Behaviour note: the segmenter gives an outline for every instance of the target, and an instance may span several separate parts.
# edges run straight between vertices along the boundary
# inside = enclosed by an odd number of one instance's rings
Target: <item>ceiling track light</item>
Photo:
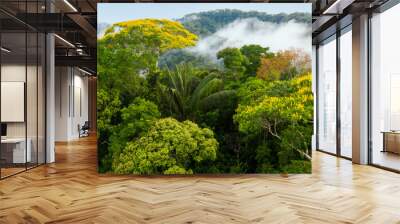
[[[321,14],[326,15],[331,15],[338,16],[342,15],[344,10],[353,4],[357,0],[336,0]]]
[[[62,41],[66,44],[73,48],[76,48],[76,46],[62,37],[56,34],[53,35],[58,38],[58,39]]]
[[[78,70],[90,76],[94,75],[93,74],[85,70],[78,67]]]
[[[65,4],[69,6],[74,12],[78,12],[78,10],[67,0],[63,0]]]
[[[338,6],[338,5],[341,0],[337,0],[332,4],[325,10],[324,11],[322,14],[325,15],[332,14],[334,14],[330,12],[331,10]],[[333,13],[336,14],[340,14],[338,13]]]
[[[10,53],[12,51],[6,48],[2,47],[0,48],[2,52],[3,51],[7,53]]]

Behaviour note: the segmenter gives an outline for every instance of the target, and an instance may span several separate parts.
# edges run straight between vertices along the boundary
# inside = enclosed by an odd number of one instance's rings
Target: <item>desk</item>
[[[390,152],[398,154],[400,154],[400,131],[385,131],[387,132],[382,132],[383,136],[383,151],[381,152]]]
[[[4,138],[6,139],[1,139],[2,150],[2,159],[6,159],[6,163],[12,163],[17,164],[22,163],[31,162],[31,147],[32,143],[30,138],[28,138],[26,142],[28,143],[26,149],[27,149],[25,153],[25,138]]]

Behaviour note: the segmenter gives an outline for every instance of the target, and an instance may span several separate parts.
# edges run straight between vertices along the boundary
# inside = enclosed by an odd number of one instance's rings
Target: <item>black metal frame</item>
[[[396,173],[400,173],[400,170],[395,169],[377,164],[374,164],[373,159],[372,123],[372,62],[372,30],[371,21],[373,17],[372,15],[375,11],[375,13],[382,13],[387,10],[400,3],[400,0],[389,0],[385,3],[377,8],[365,11],[368,13],[367,38],[367,68],[367,80],[368,84],[367,89],[367,104],[368,110],[367,112],[368,122],[367,126],[368,130],[368,135],[367,139],[368,143],[368,162],[367,160],[368,165]],[[336,153],[332,153],[319,148],[319,101],[318,97],[319,93],[319,77],[318,60],[319,62],[318,52],[319,44],[326,40],[332,36],[325,37],[316,44],[316,113],[316,150],[327,154],[350,160],[352,159],[341,154],[340,141],[341,141],[340,136],[341,129],[340,124],[340,87],[337,86],[340,85],[340,36],[342,35],[341,31],[346,29],[350,24],[342,28],[337,25],[336,38],[336,44],[337,48],[336,52],[337,56],[336,66],[337,70],[337,78],[336,83],[337,87],[336,100],[337,105],[336,112],[336,126],[337,130],[336,143],[337,148]]]
[[[373,159],[372,136],[372,99],[371,95],[372,91],[372,79],[371,75],[372,67],[371,63],[372,51],[372,35],[371,24],[372,14],[370,11],[368,14],[368,19],[367,44],[368,48],[367,59],[368,66],[367,73],[367,86],[368,84],[367,91],[368,92],[367,99],[367,108],[368,106],[367,117],[368,121],[367,128],[368,135],[367,139],[368,143],[368,152],[367,159],[368,164],[374,164],[372,163]]]
[[[336,32],[336,153],[340,158],[341,154],[341,103],[341,91],[340,87],[341,83],[341,72],[340,47],[341,39],[340,41],[341,34],[341,30],[338,29]]]
[[[316,59],[315,68],[315,97],[315,120],[315,130],[316,128],[315,135],[315,142],[316,146],[315,146],[318,151],[319,147],[319,103],[318,105],[319,99],[319,74],[318,76],[319,66],[318,62],[319,60],[319,44],[317,44],[315,48],[315,61]]]
[[[25,34],[25,73],[24,96],[24,109],[25,131],[25,169],[11,174],[3,177],[1,172],[2,168],[0,166],[0,180],[5,179],[26,171],[40,166],[47,163],[47,97],[47,33],[41,32],[25,23],[25,29],[23,33]],[[28,35],[30,29],[36,34],[36,99],[36,137],[36,161],[34,165],[28,167],[27,158],[28,160],[27,149],[28,145],[27,142],[28,138],[27,111],[27,96],[28,66]],[[44,134],[43,139],[44,143],[43,148],[44,155],[42,155],[44,160],[43,163],[39,163],[39,97],[39,56],[39,33],[45,34],[43,38],[44,51],[40,52],[45,54],[42,57],[44,61],[44,66],[42,72],[42,81],[44,84],[44,97],[43,101],[44,115],[42,122],[44,122]],[[27,4],[28,0],[25,0],[25,11],[27,11]],[[2,57],[0,53],[0,69],[2,65]],[[1,37],[3,32],[0,32],[0,45],[2,45],[1,41]],[[39,9],[38,4],[36,6],[36,12]],[[0,83],[1,81],[1,68],[0,70]],[[0,157],[1,155],[1,143],[0,145]],[[39,3],[39,0],[36,0],[36,3]],[[33,163],[28,164],[32,165]],[[1,114],[0,119],[1,121]],[[47,6],[46,9],[47,12]]]
[[[2,64],[1,65],[2,60],[2,53],[0,49],[0,112],[1,110],[1,86],[2,72],[2,68],[1,70]],[[0,32],[0,48],[2,45],[2,32]],[[3,144],[0,144],[0,165],[1,163],[1,157],[2,147],[1,145]],[[1,165],[0,168],[0,181],[2,176],[1,170],[2,172]],[[2,27],[2,23],[0,23],[0,31]],[[1,123],[1,111],[0,113],[0,125]],[[1,137],[1,133],[0,135]]]

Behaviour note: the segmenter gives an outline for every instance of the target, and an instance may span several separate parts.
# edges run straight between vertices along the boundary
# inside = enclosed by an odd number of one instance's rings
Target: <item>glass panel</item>
[[[45,162],[45,77],[45,35],[34,30],[29,29],[23,22],[16,20],[1,12],[0,13],[0,28],[1,34],[0,38],[1,42],[1,58],[0,62],[1,68],[1,106],[2,140],[0,146],[0,177],[2,178],[16,173]],[[23,13],[41,13],[45,12],[45,0],[36,1],[1,1],[0,6],[4,9],[21,18],[25,18]]]
[[[347,157],[352,158],[352,34],[351,30],[343,34],[340,38],[340,70],[341,68],[340,77],[340,110],[341,132],[341,155]]]
[[[398,27],[398,21],[400,21],[400,5],[397,5],[392,8],[382,13],[377,15],[372,18],[372,66],[371,89],[372,93],[371,106],[372,110],[371,115],[372,127],[372,163],[393,169],[400,170],[400,107],[399,103],[400,87],[400,66],[398,54],[400,51],[400,45],[397,43],[400,38],[400,33],[393,27]]]
[[[38,55],[38,47],[39,43],[38,34],[35,30],[28,30],[27,33],[27,80],[26,85],[27,91],[26,95],[27,127],[27,151],[31,150],[30,157],[31,155],[30,162],[27,163],[27,167],[29,168],[37,166],[38,162],[38,141],[37,137],[38,127],[38,110],[37,106],[38,102],[37,97],[38,99],[38,64],[39,60]],[[39,5],[37,1],[27,2],[26,13],[37,13],[39,10]],[[33,17],[33,20],[37,18],[39,17]],[[35,23],[37,21],[31,21]]]
[[[2,133],[1,147],[2,177],[8,176],[25,170],[26,161],[30,162],[31,158],[31,153],[29,146],[27,152],[26,135],[25,102],[26,80],[27,69],[26,62],[26,32],[21,32],[19,33],[2,33],[1,38],[2,47],[8,50],[1,50],[2,58],[1,65],[1,111]]]
[[[45,56],[46,58],[45,49],[45,34],[39,34],[38,57],[39,57],[38,70],[38,126],[38,163],[41,164],[45,163]]]
[[[27,109],[27,137],[28,151],[31,150],[30,157],[31,157],[27,165],[28,168],[33,167],[37,165],[38,156],[37,137],[38,128],[37,119],[37,109],[38,87],[37,89],[38,69],[37,65],[38,63],[38,48],[37,50],[38,42],[38,36],[36,32],[27,32],[28,44],[27,49],[28,47],[27,77],[27,93],[26,97]]]
[[[333,40],[325,44],[319,46],[318,51],[318,102],[318,114],[319,118],[318,127],[319,132],[318,139],[318,146],[320,150],[326,151],[332,153],[336,153],[336,41],[334,37]]]

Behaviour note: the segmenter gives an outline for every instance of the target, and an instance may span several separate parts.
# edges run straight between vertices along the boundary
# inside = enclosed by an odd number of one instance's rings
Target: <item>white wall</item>
[[[36,131],[36,123],[37,117],[36,113],[31,112],[33,111],[36,112],[37,101],[36,96],[36,81],[31,77],[31,73],[36,75],[36,66],[29,66],[25,67],[25,65],[15,64],[3,64],[1,68],[1,76],[2,74],[1,81],[4,82],[15,82],[13,81],[22,82],[26,82],[25,78],[27,70],[28,74],[28,85],[32,88],[27,88],[27,106],[31,108],[27,108],[28,129],[32,128]],[[7,133],[8,137],[25,137],[25,122],[7,122]],[[2,108],[2,110],[7,110],[7,108]],[[29,132],[28,135],[29,138]]]
[[[25,78],[26,70],[25,63],[24,65],[14,64],[5,64],[1,66],[1,81],[16,81],[25,82]],[[7,122],[7,137],[25,137],[25,122]],[[7,110],[7,108],[0,108],[3,110]]]
[[[55,70],[55,141],[64,141],[68,140],[68,130],[69,126],[68,124],[69,110],[68,112],[69,107],[68,103],[69,97],[68,95],[70,82],[69,68],[65,67],[56,67]]]
[[[44,86],[42,68],[36,66],[15,63],[1,64],[2,82],[24,82],[26,85],[26,105],[22,106],[20,113],[26,113],[26,120],[19,122],[5,122],[7,125],[7,138],[23,138],[27,136],[31,143],[30,147],[32,151],[32,161],[35,162],[38,157],[40,163],[44,163],[44,153],[45,148],[44,135],[45,134],[44,127],[45,123],[44,116]],[[8,113],[15,113],[15,111],[8,111],[13,109],[4,107],[1,110]],[[20,94],[24,94],[24,90],[20,90]],[[2,95],[2,98],[7,98],[7,95]]]
[[[78,69],[70,67],[56,67],[56,76],[55,107],[55,121],[56,125],[55,138],[56,141],[67,141],[79,138],[78,125],[83,125],[88,119],[88,78],[81,72]]]

